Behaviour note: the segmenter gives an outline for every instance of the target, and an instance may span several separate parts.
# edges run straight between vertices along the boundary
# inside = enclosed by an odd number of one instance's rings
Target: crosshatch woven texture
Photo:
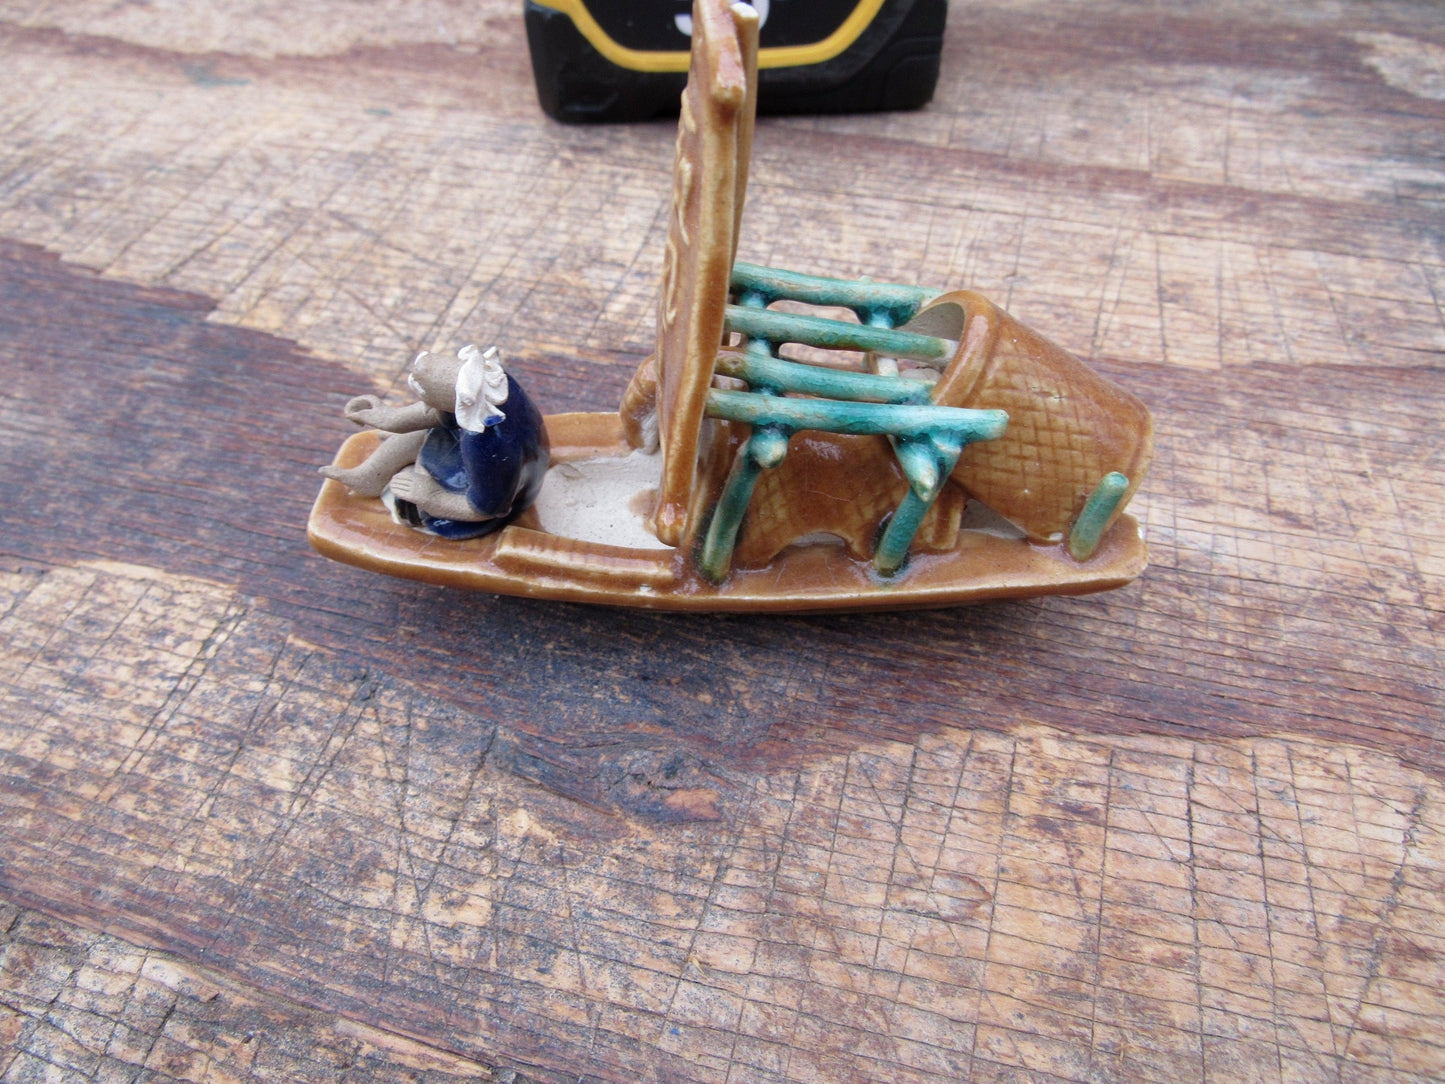
[[[783,548],[800,538],[822,533],[842,538],[854,559],[870,560],[882,523],[898,508],[909,488],[887,438],[806,431],[793,436],[788,455],[779,466],[761,472],[738,539],[735,562],[738,567],[762,567]],[[942,552],[954,547],[966,495],[959,487],[946,483],[921,523],[912,548],[914,552]]]
[[[1010,417],[1005,433],[996,440],[975,443],[964,449],[951,477],[980,500],[1024,529],[1036,541],[1055,540],[1068,530],[1089,495],[1105,475],[1117,470],[1130,479],[1130,494],[1140,485],[1152,457],[1152,428],[1147,409],[1131,392],[1111,384],[1072,356],[975,294],[956,294],[973,314],[969,324],[985,319],[992,328],[988,350],[973,355],[966,347],[952,365],[964,367],[962,372],[944,371],[935,400],[939,404],[1005,410]]]

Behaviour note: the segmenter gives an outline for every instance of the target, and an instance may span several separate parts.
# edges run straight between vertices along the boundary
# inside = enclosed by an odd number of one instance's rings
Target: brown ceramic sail
[[[664,257],[657,326],[657,402],[662,471],[653,523],[659,540],[674,546],[682,543],[697,470],[698,438],[715,359],[722,341],[727,300],[746,185],[756,99],[757,14],[749,5],[707,0],[695,3],[690,77],[682,99],[673,176],[673,204]]]

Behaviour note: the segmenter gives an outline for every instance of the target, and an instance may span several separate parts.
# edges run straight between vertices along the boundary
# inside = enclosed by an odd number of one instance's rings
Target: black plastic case
[[[769,113],[826,113],[916,109],[931,99],[937,81],[947,8],[944,0],[770,0],[760,34],[759,112]],[[538,95],[544,111],[560,121],[585,123],[645,120],[675,114],[686,78],[684,57],[690,42],[679,21],[690,17],[691,5],[683,0],[550,0],[561,8],[581,7],[594,25],[590,32],[618,53],[649,67],[674,62],[679,70],[639,70],[605,58],[566,11],[529,0],[524,0],[526,28]],[[827,52],[820,45],[831,37],[846,38],[845,23],[860,7],[863,13],[877,4],[877,11],[851,42],[831,58],[789,66],[768,66],[769,49],[788,48],[804,53]]]

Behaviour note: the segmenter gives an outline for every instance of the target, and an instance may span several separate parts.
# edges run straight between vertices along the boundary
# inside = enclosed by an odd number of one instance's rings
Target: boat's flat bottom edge
[[[792,613],[946,607],[998,599],[1099,592],[1127,585],[1144,570],[1148,554],[1135,519],[1121,515],[1089,561],[1077,562],[1061,546],[1037,546],[1021,540],[966,530],[953,552],[915,556],[898,576],[883,579],[835,545],[814,545],[789,549],[764,570],[737,570],[718,587],[700,580],[679,551],[632,549],[561,538],[541,530],[526,519],[495,534],[467,541],[448,541],[394,522],[379,500],[352,495],[338,482],[325,481],[312,509],[308,529],[309,542],[323,556],[370,571],[436,585],[507,595],[654,610]],[[627,454],[616,414],[551,415],[545,420],[557,460]],[[362,432],[348,439],[336,456],[336,464],[348,467],[363,460],[378,443],[375,432]]]

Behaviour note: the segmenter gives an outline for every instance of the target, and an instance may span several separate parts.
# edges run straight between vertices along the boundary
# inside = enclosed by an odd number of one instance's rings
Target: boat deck
[[[442,586],[563,601],[671,611],[797,613],[933,607],[1043,594],[1083,594],[1121,587],[1136,578],[1145,568],[1148,554],[1134,517],[1122,515],[1089,562],[1070,559],[1063,545],[1040,546],[985,530],[964,530],[953,553],[915,555],[899,575],[885,579],[832,544],[795,547],[765,569],[736,571],[721,585],[706,583],[677,549],[620,545],[548,531],[546,506],[527,514],[520,522],[481,539],[453,543],[395,522],[379,501],[350,495],[340,483],[326,482],[312,510],[308,538],[322,555],[374,571]],[[620,464],[628,453],[615,414],[572,414],[547,418],[558,472],[581,461],[610,458]],[[355,434],[341,449],[335,463],[346,468],[362,462],[377,444],[375,431]],[[592,494],[614,519],[647,494],[619,492],[614,484]],[[649,536],[630,523],[617,533]]]

